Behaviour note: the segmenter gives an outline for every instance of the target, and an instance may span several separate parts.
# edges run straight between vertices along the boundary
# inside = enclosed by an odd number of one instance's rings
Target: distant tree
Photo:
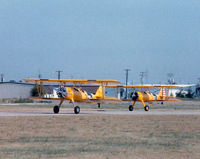
[[[187,91],[189,92],[185,95],[186,97],[187,98],[193,98],[194,94],[194,91],[193,93],[191,88],[190,87]]]
[[[31,96],[34,97],[38,97],[38,92],[36,86],[34,86],[31,90]]]
[[[183,98],[193,98],[195,93],[196,92],[192,92],[192,90],[190,87],[187,91],[181,90],[180,91],[176,93],[176,97]]]
[[[180,91],[176,93],[176,97],[183,98],[186,96],[182,93],[182,90],[180,90]]]
[[[196,96],[199,97],[200,97],[200,86],[197,86],[196,90],[195,91]]]
[[[39,91],[41,86],[41,94],[43,94],[43,86],[38,85],[37,87],[36,84],[31,90],[31,96],[34,97],[38,97],[39,95],[39,94],[38,90],[39,88]],[[37,88],[38,87],[38,89]]]

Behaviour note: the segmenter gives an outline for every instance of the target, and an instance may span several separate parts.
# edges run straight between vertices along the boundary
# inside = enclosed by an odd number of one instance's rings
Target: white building
[[[4,83],[0,83],[0,99],[18,98],[27,98],[31,96],[31,90],[34,86],[34,84],[21,83],[7,82],[2,82]]]
[[[21,98],[27,98],[31,96],[31,91],[33,87],[34,89],[35,84],[24,83],[10,82],[0,82],[0,99],[4,99]],[[46,98],[56,98],[58,97],[56,91],[56,87],[58,86],[49,85],[45,85],[46,87],[47,93],[45,95]],[[83,89],[90,93],[95,93],[98,88],[98,86],[90,86],[84,85],[86,86],[82,86]]]

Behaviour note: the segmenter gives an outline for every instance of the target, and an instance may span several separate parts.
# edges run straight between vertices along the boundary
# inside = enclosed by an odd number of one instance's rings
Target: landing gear
[[[133,109],[134,109],[132,105],[129,105],[129,111],[133,111]]]
[[[59,110],[64,100],[63,99],[61,100],[60,101],[59,105],[54,106],[53,111],[56,115],[57,114],[59,113]]]
[[[136,100],[134,100],[132,105],[129,105],[129,111],[133,111],[134,110],[134,106],[136,102]]]
[[[59,105],[54,106],[53,108],[53,112],[56,114],[60,113],[59,112],[59,108],[60,110],[61,104],[62,104],[64,100],[61,100]],[[75,106],[74,103],[74,101],[72,101],[72,102],[74,106],[74,112],[75,114],[79,114],[80,112],[80,107],[79,106]]]
[[[74,112],[75,114],[79,114],[80,112],[80,107],[79,106],[75,106],[74,108]]]
[[[145,111],[149,111],[149,106],[147,104],[144,108]]]
[[[56,115],[57,114],[59,113],[59,106],[55,105],[57,106],[54,106],[53,111]]]

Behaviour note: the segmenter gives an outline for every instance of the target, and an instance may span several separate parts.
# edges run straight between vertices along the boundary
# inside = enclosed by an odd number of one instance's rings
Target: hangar
[[[27,98],[31,96],[31,90],[34,88],[35,84],[26,83],[20,82],[0,82],[0,99],[3,99],[22,98],[22,99]],[[96,91],[98,87],[99,86],[86,85],[82,86],[83,89],[91,93],[96,92]],[[52,87],[49,87],[49,95],[53,94],[53,90]],[[44,85],[48,87],[50,85]],[[52,85],[50,86],[54,86],[56,85]]]
[[[18,98],[28,98],[31,94],[30,95],[31,91],[31,90],[34,86],[34,84],[31,84],[19,82],[1,82],[0,85],[0,99]]]

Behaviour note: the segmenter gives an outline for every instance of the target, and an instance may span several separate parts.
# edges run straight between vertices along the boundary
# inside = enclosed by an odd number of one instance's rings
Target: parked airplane
[[[120,81],[112,80],[79,80],[65,79],[61,80],[53,79],[24,79],[24,81],[30,82],[34,82],[36,85],[37,91],[38,93],[38,97],[32,97],[30,98],[37,99],[45,99],[56,100],[60,100],[60,101],[59,105],[54,106],[53,110],[55,114],[59,113],[60,108],[62,104],[65,100],[68,100],[73,104],[74,108],[74,112],[75,114],[79,114],[80,112],[80,107],[75,105],[76,102],[93,102],[97,103],[100,108],[100,103],[103,101],[109,101],[107,100],[115,101],[119,101],[119,99],[112,97],[106,96],[104,92],[103,87],[106,86],[113,84],[120,84]],[[43,85],[45,83],[58,83],[59,85],[59,87],[57,89],[57,98],[49,98],[46,96],[45,95],[45,91]],[[100,86],[98,88],[98,89],[95,94],[89,93],[82,89],[80,86],[78,88],[78,85],[82,85],[80,84],[91,84]],[[71,83],[74,85],[71,87],[65,87],[66,83]]]

